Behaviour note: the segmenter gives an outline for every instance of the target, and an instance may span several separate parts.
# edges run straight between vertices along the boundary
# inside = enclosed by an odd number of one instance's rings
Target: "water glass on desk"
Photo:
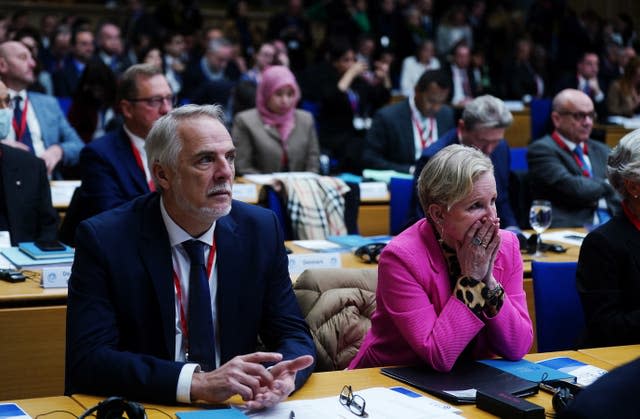
[[[534,200],[530,208],[529,215],[530,226],[536,231],[537,235],[536,251],[532,256],[535,258],[540,258],[545,256],[540,250],[541,240],[541,234],[551,225],[552,217],[552,210],[551,203],[546,200]]]

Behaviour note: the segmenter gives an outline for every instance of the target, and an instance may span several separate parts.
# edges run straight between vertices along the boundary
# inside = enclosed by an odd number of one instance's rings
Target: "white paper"
[[[387,186],[384,182],[364,182],[360,184],[360,200],[383,199],[388,199],[389,197]]]
[[[16,268],[16,266],[10,262],[7,258],[4,257],[4,255],[0,254],[0,269],[10,269],[15,270]]]
[[[339,244],[326,240],[294,240],[293,243],[303,248],[315,251],[337,250],[344,249]]]
[[[6,231],[0,231],[0,248],[6,248],[11,247],[10,232],[5,230]]]
[[[51,181],[50,184],[52,200],[53,207],[68,207],[74,192],[76,188],[80,186],[81,181]]]
[[[458,419],[462,417],[458,415],[462,411],[452,406],[426,396],[414,398],[399,393],[388,388],[376,387],[353,392],[364,398],[366,403],[365,410],[369,419]],[[281,419],[290,417],[289,413],[293,411],[296,419],[352,419],[357,418],[349,409],[341,404],[337,396],[318,399],[292,401],[280,403],[272,408],[262,411],[248,414],[249,418],[272,419]]]
[[[237,183],[233,184],[232,191],[232,195],[234,199],[239,200],[245,202],[253,203],[258,201],[257,185],[252,183]]]
[[[543,233],[541,238],[543,242],[551,241],[576,246],[581,246],[583,240],[586,234],[569,230],[562,230],[560,231],[556,231]]]

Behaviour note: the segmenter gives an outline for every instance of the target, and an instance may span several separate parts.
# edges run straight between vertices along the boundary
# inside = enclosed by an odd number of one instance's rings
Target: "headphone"
[[[96,412],[96,419],[122,419],[125,412],[129,419],[146,419],[146,415],[144,407],[140,404],[135,402],[127,401],[123,398],[119,397],[111,397],[102,401],[96,405],[90,408],[81,415],[78,419],[84,419]]]
[[[558,413],[565,409],[574,399],[574,395],[569,388],[565,387],[559,387],[554,394],[552,400],[552,405],[556,413]]]

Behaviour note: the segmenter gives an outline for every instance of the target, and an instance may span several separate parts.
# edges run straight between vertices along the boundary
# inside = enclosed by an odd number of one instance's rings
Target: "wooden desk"
[[[513,123],[505,131],[504,136],[510,147],[527,147],[531,138],[531,117],[530,110],[527,106],[523,111],[512,111],[513,119]]]
[[[640,356],[640,345],[631,345],[627,346],[621,346],[601,348],[582,349],[577,352],[579,352],[600,360],[604,361],[613,365],[616,367],[623,365],[634,360]]]
[[[11,284],[0,280],[0,335],[5,341],[0,347],[0,375],[8,385],[0,386],[0,400],[45,396],[62,395],[64,391],[64,372],[67,289],[41,289],[37,277],[21,283]]]
[[[372,387],[409,386],[379,373],[379,368],[364,369],[314,373],[303,387],[291,396],[288,400],[310,399],[337,396],[344,385],[349,384],[356,391]],[[606,362],[576,351],[560,351],[555,352],[536,354],[529,354],[525,358],[533,361],[537,361],[554,357],[565,356],[608,370],[612,369],[614,366]],[[462,415],[467,418],[494,418],[495,416],[480,410],[473,405],[459,405],[458,407],[463,411]],[[547,413],[552,412],[551,395],[543,391],[527,399],[544,407]],[[146,408],[155,408],[171,415],[178,411],[195,409],[188,406],[168,406],[145,404]],[[79,403],[86,408],[93,406],[103,398],[85,395],[73,395],[72,397]],[[151,410],[148,414],[150,419],[160,418],[162,413]],[[231,402],[236,402],[237,398],[233,398]],[[421,390],[416,391],[426,396]]]
[[[55,410],[62,410],[70,412],[77,416],[81,415],[86,409],[72,398],[64,396],[57,396],[55,397],[48,397],[13,400],[11,402],[18,404],[23,410],[33,418],[39,415],[46,414]],[[69,414],[62,412],[45,416],[49,419],[69,419]]]
[[[381,235],[389,235],[389,222],[390,212],[389,199],[383,199],[381,200],[361,200],[358,210],[358,226],[360,234],[364,236]]]

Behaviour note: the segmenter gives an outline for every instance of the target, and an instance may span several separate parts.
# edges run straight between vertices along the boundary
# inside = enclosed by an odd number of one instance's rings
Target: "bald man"
[[[584,93],[575,89],[564,89],[553,98],[551,118],[555,129],[553,133],[535,141],[529,145],[527,154],[532,198],[550,200],[552,205],[552,227],[581,227],[605,222],[614,214],[620,210],[620,198],[608,182],[606,175],[607,160],[610,150],[606,145],[589,138],[596,118],[593,101]]]
[[[8,41],[0,44],[0,78],[6,84],[11,102],[14,109],[14,121],[7,137],[1,141],[7,145],[28,151],[42,159],[45,163],[48,175],[51,176],[59,163],[68,166],[77,164],[80,151],[84,144],[76,132],[68,123],[57,101],[54,97],[33,92],[27,92],[27,87],[35,81],[34,70],[35,62],[29,50],[21,43],[13,41]]]

